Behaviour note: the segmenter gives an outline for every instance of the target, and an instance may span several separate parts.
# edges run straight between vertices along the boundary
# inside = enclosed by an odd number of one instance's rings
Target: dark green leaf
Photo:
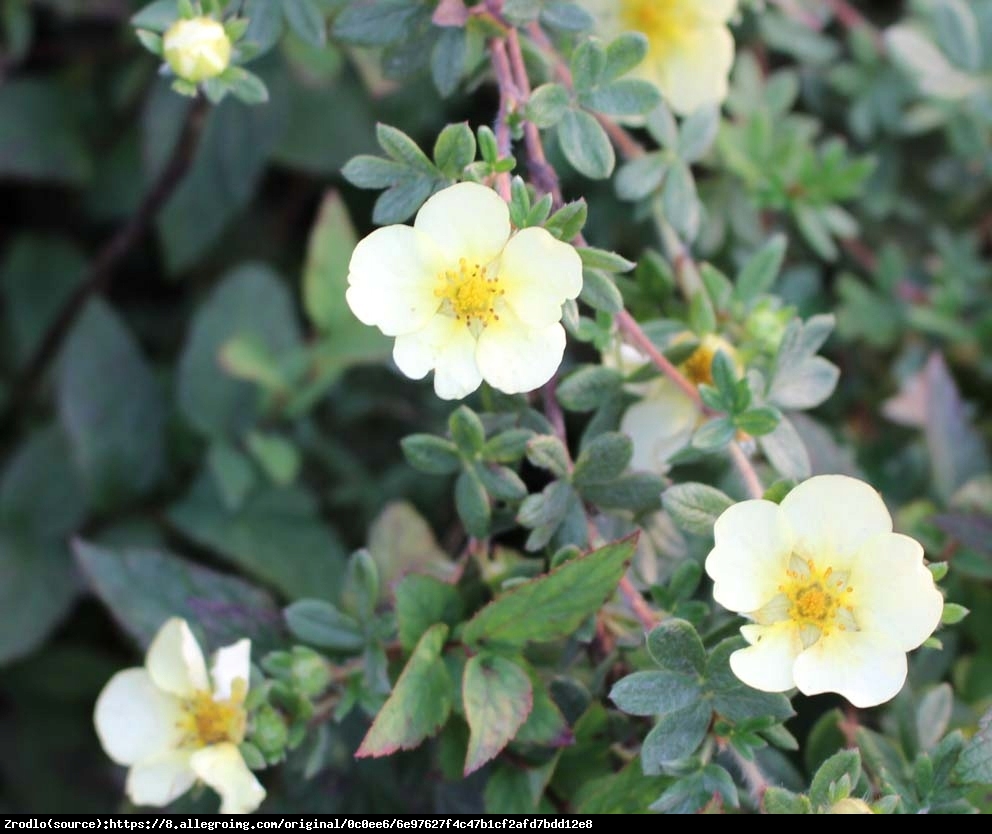
[[[581,110],[571,109],[565,113],[558,125],[559,142],[566,158],[578,172],[591,179],[605,179],[612,173],[615,165],[615,156],[613,148],[605,131],[592,115]]]
[[[476,153],[476,141],[475,136],[468,124],[463,122],[446,126],[437,137],[433,152],[434,160],[437,166],[443,174],[454,179],[460,178],[464,168],[474,160]]]
[[[462,463],[457,447],[449,441],[443,438],[428,434],[415,434],[405,437],[401,442],[402,448],[408,462],[417,470],[428,474],[441,475],[451,474],[457,471]]]
[[[685,674],[667,671],[643,671],[631,674],[623,678],[614,685],[609,695],[614,704],[625,713],[638,716],[650,716],[659,715],[682,709],[697,700],[702,693],[697,680]]]
[[[583,489],[583,498],[603,509],[629,510],[636,513],[659,509],[661,505],[661,494],[666,481],[658,474],[646,472],[630,472],[606,484],[587,484]]]
[[[787,246],[787,240],[784,235],[779,234],[774,236],[746,262],[737,277],[735,292],[738,298],[745,303],[750,303],[759,296],[770,291],[781,269]]]
[[[485,538],[489,533],[492,511],[486,491],[477,473],[471,469],[464,469],[458,477],[455,484],[455,504],[459,517],[470,535],[476,538]]]
[[[579,490],[585,485],[602,484],[613,480],[620,476],[630,463],[633,451],[633,445],[629,437],[617,432],[606,432],[595,437],[583,450],[576,461],[573,476],[573,482]]]
[[[642,767],[646,775],[656,775],[664,772],[666,765],[689,756],[697,749],[705,737],[711,720],[711,708],[707,701],[697,701],[681,709],[665,714],[645,738],[641,750]]]
[[[303,40],[317,47],[323,47],[326,43],[326,24],[322,13],[312,0],[282,0],[283,11],[287,22],[294,33]]]
[[[734,503],[732,499],[720,490],[702,483],[688,482],[670,487],[662,495],[663,506],[678,526],[686,532],[701,536],[711,536],[714,523],[721,513]]]
[[[290,631],[296,638],[319,648],[342,652],[357,652],[365,646],[366,640],[361,624],[354,618],[342,612],[330,603],[323,600],[311,599],[301,599],[287,607],[284,612],[286,623]]]
[[[619,371],[599,365],[590,365],[581,368],[571,374],[558,386],[557,393],[558,400],[564,408],[570,411],[586,412],[595,410],[620,392],[623,378]]]
[[[647,637],[647,649],[653,660],[663,669],[689,676],[698,675],[703,669],[705,653],[702,643],[694,627],[688,621],[673,618],[665,621],[650,632]]]
[[[454,587],[433,577],[419,574],[410,574],[400,581],[395,590],[397,619],[400,642],[404,649],[410,651],[430,627],[437,623],[445,623],[453,627],[458,621],[462,613],[463,605],[461,598]]]

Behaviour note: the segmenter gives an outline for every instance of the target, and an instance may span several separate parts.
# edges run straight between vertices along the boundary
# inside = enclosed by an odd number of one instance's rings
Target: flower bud
[[[191,19],[179,19],[164,34],[163,45],[164,57],[173,72],[180,78],[193,83],[197,83],[220,75],[229,66],[232,49],[231,42],[222,24],[208,17],[199,17]]]
[[[295,646],[292,653],[291,675],[296,688],[301,694],[307,697],[311,697],[321,694],[327,687],[331,676],[327,661],[314,651],[302,646]]]
[[[827,814],[873,814],[874,812],[867,803],[863,800],[855,798],[846,798],[837,802],[828,810]]]

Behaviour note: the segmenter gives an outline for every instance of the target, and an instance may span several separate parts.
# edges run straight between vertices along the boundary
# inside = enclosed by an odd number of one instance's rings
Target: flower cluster
[[[186,621],[174,617],[163,625],[148,650],[144,667],[127,669],[116,674],[103,689],[96,704],[94,720],[98,736],[107,754],[115,761],[129,768],[125,791],[135,804],[163,807],[183,794],[199,779],[221,794],[221,813],[246,813],[256,809],[266,793],[245,763],[237,746],[244,738],[246,723],[245,699],[250,675],[250,640],[244,639],[215,652],[209,675],[203,654]]]
[[[548,382],[561,363],[566,339],[560,322],[563,302],[577,297],[582,287],[582,263],[575,249],[541,228],[527,228],[512,234],[507,204],[492,190],[474,183],[461,183],[438,192],[421,207],[413,226],[393,225],[378,229],[357,244],[351,259],[347,300],[353,312],[365,324],[377,326],[386,335],[396,337],[392,356],[400,370],[410,378],[421,379],[434,369],[434,388],[441,399],[459,399],[475,391],[483,380],[504,393],[529,392]]]
[[[915,540],[892,531],[892,520],[879,494],[866,483],[846,476],[826,475],[811,478],[793,489],[779,505],[766,500],[748,500],[730,507],[719,517],[714,529],[715,546],[706,559],[706,571],[713,580],[715,601],[753,621],[740,630],[750,646],[733,653],[730,664],[735,674],[748,685],[764,691],[785,691],[795,687],[807,695],[836,691],[858,707],[874,706],[893,698],[903,686],[907,672],[906,652],[920,646],[940,623],[944,600],[923,560],[923,549]]]

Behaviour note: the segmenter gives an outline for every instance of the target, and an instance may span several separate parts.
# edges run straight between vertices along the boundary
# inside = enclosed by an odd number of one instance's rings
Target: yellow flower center
[[[457,269],[448,270],[438,276],[438,285],[434,292],[435,296],[444,300],[454,317],[470,326],[476,323],[483,327],[499,317],[495,309],[496,300],[506,292],[501,288],[498,274],[490,274],[486,267],[480,264],[470,262],[465,258],[460,258]]]
[[[790,620],[798,628],[803,644],[807,648],[834,631],[859,631],[851,599],[854,589],[849,580],[849,572],[836,570],[832,566],[819,567],[813,560],[794,554],[789,561],[784,581],[777,587],[778,595],[752,615],[757,623],[767,625]]]
[[[224,742],[240,743],[244,739],[246,720],[246,713],[243,706],[244,699],[247,692],[247,683],[238,678],[232,686],[231,698],[217,701],[209,691],[198,691],[184,702],[182,715],[179,722],[179,726],[183,733],[182,747],[198,748]]]
[[[621,0],[621,18],[627,28],[639,31],[646,35],[653,50],[667,44],[681,40],[696,23],[696,18],[692,8],[694,0]]]
[[[716,351],[712,345],[704,342],[683,362],[682,369],[685,376],[696,386],[702,384],[713,385],[712,366]]]

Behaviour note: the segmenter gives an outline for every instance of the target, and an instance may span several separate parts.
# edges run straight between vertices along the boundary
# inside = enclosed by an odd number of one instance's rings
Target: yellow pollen
[[[217,701],[209,691],[198,691],[183,702],[182,714],[178,724],[183,733],[182,745],[186,747],[198,748],[224,742],[240,743],[244,738],[246,719],[243,703],[247,688],[246,683],[239,678],[232,686],[231,698]]]
[[[710,346],[700,345],[681,366],[686,377],[695,385],[706,384],[711,386],[713,382],[712,365],[716,352]]]
[[[435,296],[448,302],[451,311],[457,319],[471,325],[473,321],[478,321],[484,326],[491,321],[500,319],[495,308],[497,298],[505,293],[498,275],[490,276],[484,266],[461,258],[456,269],[444,271],[438,278],[438,283],[434,292]]]
[[[661,50],[667,45],[680,40],[696,25],[697,19],[692,8],[697,0],[621,0],[621,18],[626,27],[640,31],[648,37],[652,51]]]

